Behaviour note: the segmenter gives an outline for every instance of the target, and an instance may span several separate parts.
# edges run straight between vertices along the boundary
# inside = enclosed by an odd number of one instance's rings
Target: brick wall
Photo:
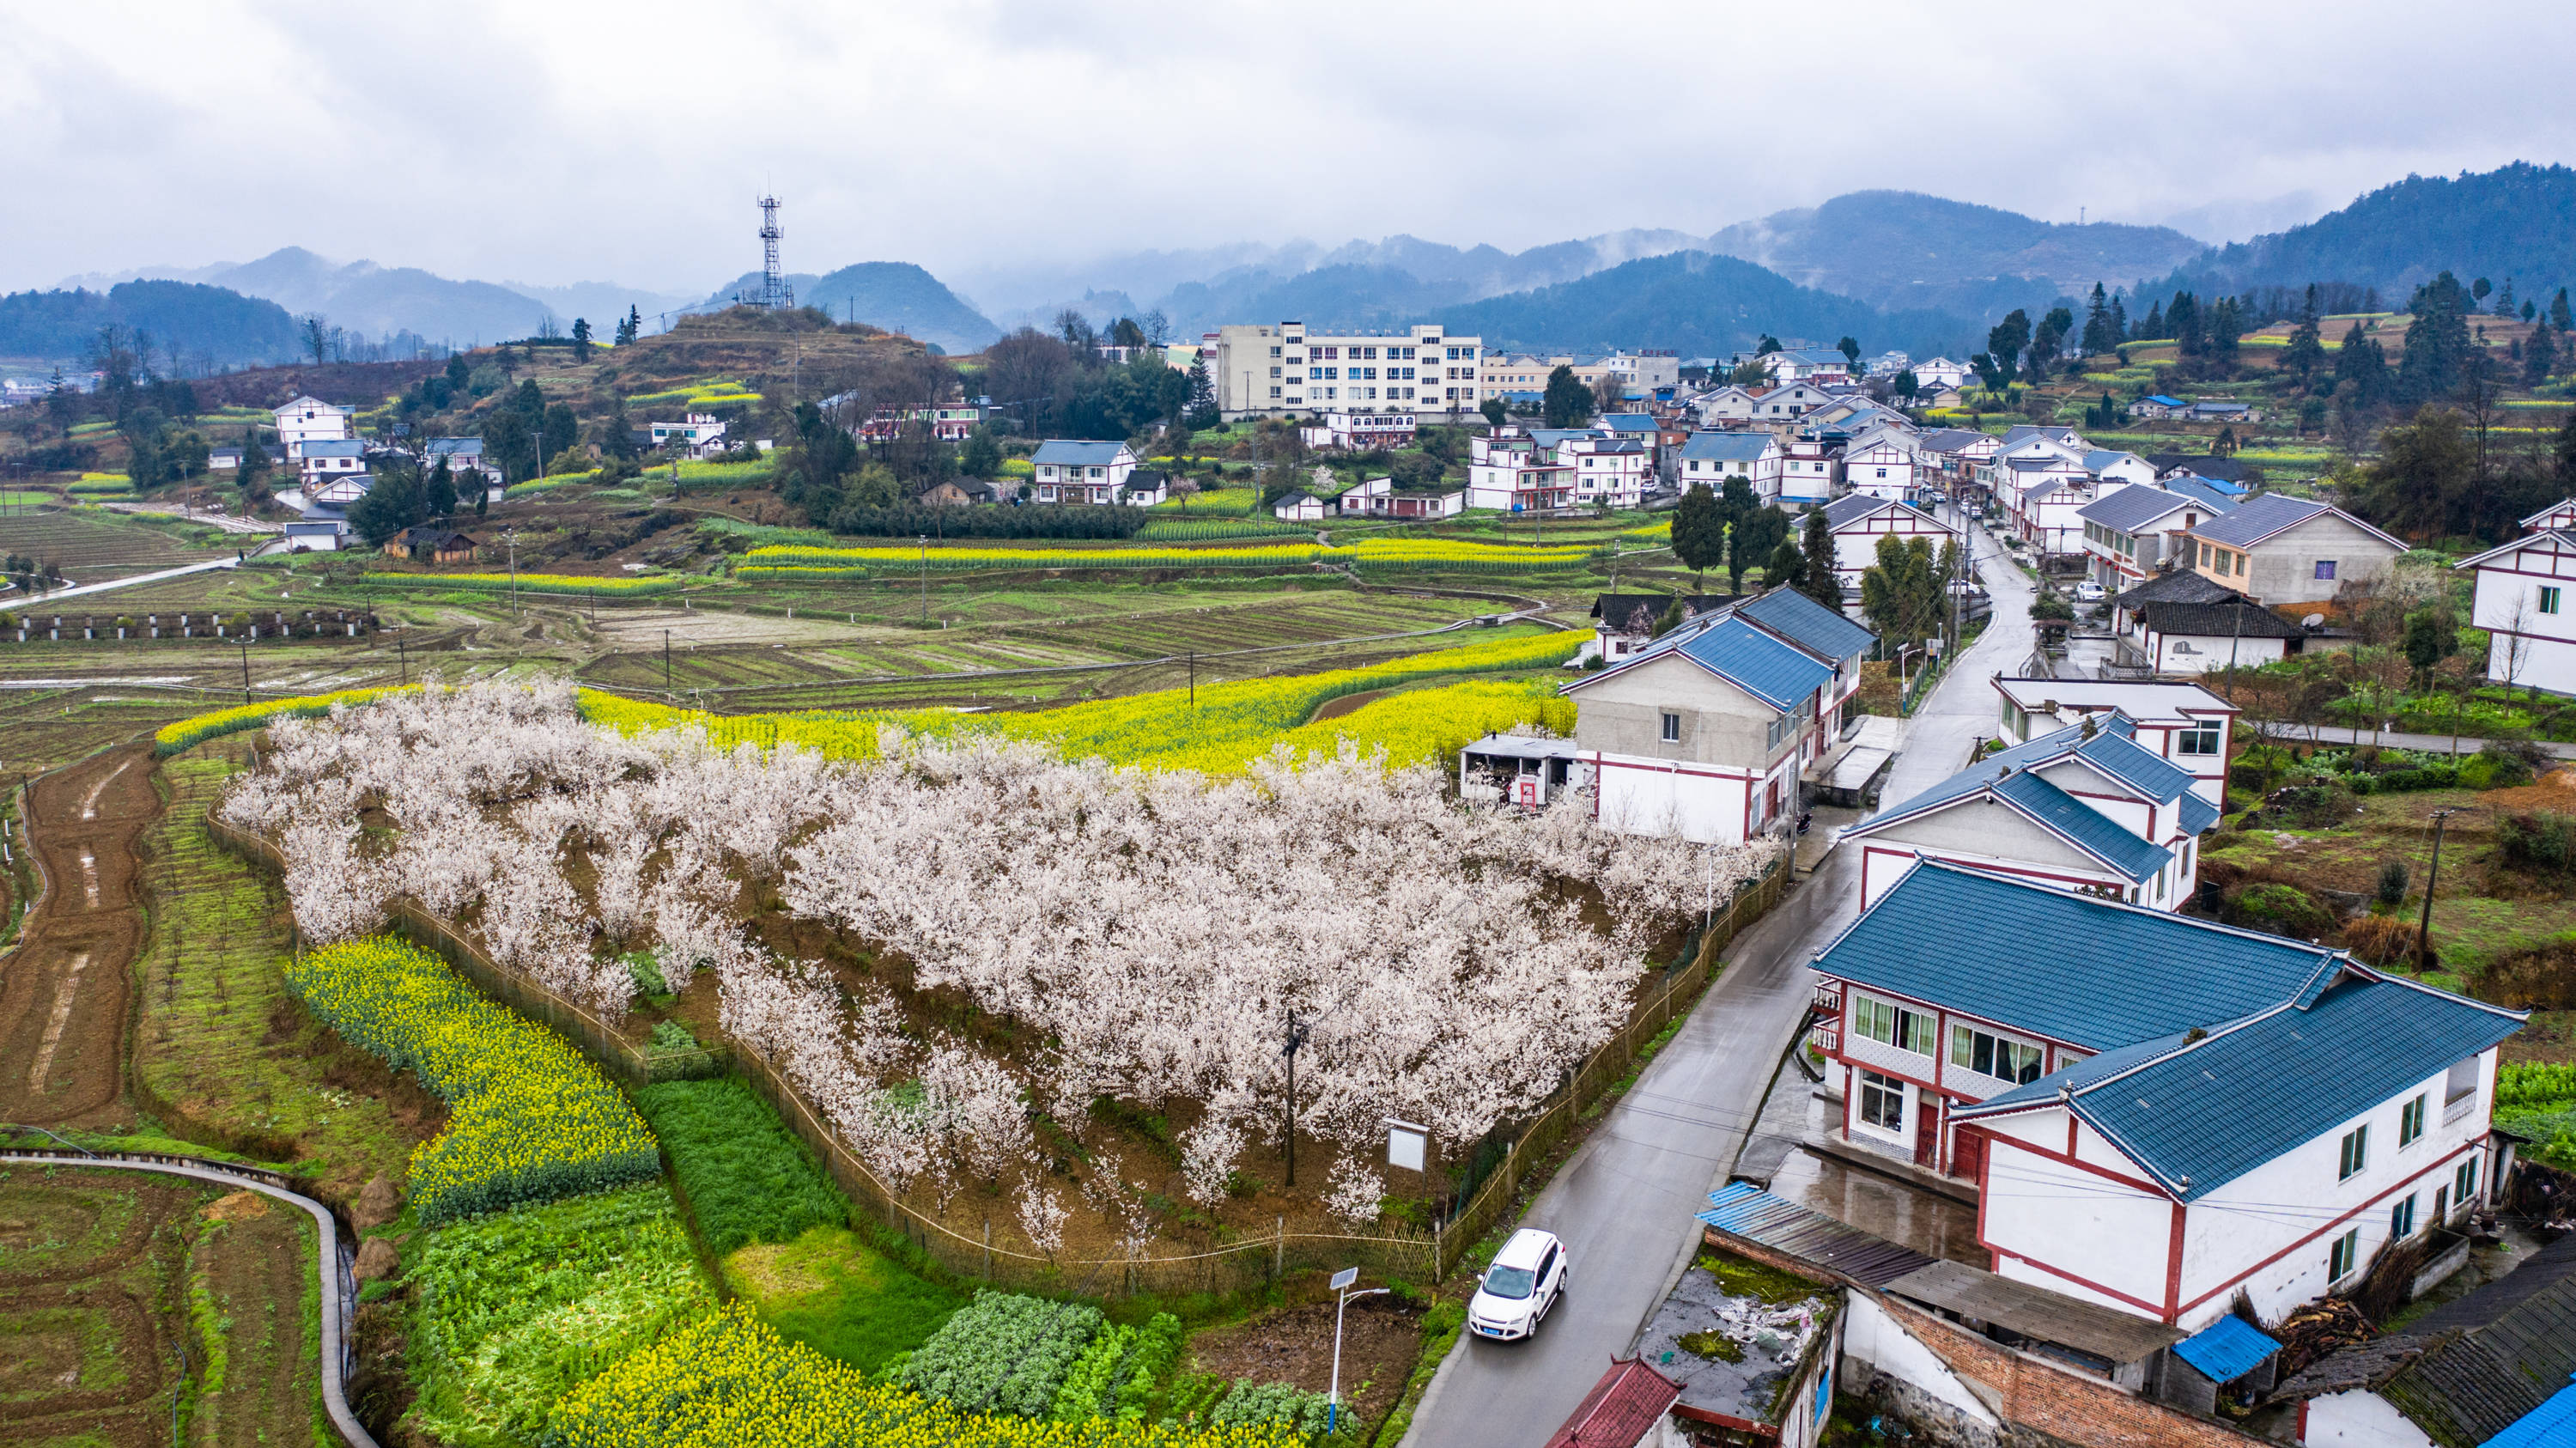
[[[2008,1423],[2081,1448],[2242,1448],[2266,1441],[2136,1396],[2102,1380],[2053,1366],[2006,1348],[1953,1323],[1908,1305],[1873,1295],[1881,1307],[1960,1375],[1975,1380]]]

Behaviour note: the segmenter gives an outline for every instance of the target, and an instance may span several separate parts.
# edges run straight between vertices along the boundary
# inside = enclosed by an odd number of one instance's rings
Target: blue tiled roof
[[[2223,1384],[2245,1375],[2281,1349],[2281,1344],[2231,1312],[2197,1334],[2174,1346],[2173,1351],[2205,1376]]]
[[[2219,1013],[2200,1023],[2207,1034],[2173,1043],[2122,1070],[2082,1062],[2082,1080],[2048,1076],[1957,1112],[1963,1119],[2061,1101],[2181,1200],[2196,1200],[2297,1145],[2318,1137],[2517,1032],[2525,1016],[2340,961],[2320,992],[2306,981],[2249,1017]],[[2065,989],[2083,989],[2070,972]]]
[[[1777,445],[1768,432],[1724,432],[1702,431],[1693,433],[1685,442],[1681,455],[1683,459],[1752,462]]]
[[[2143,838],[2038,775],[2023,770],[1992,783],[1991,792],[2104,862],[2133,883],[2142,883],[2167,867],[2172,862],[2172,852]]]
[[[1033,463],[1089,466],[1113,464],[1126,445],[1120,441],[1048,440],[1043,442],[1033,455]]]
[[[2156,394],[2139,399],[2143,402],[2168,407],[2178,407],[2186,405],[2181,399],[2161,394]]]
[[[2221,816],[2220,808],[2196,792],[2186,791],[2179,803],[2181,827],[2187,834],[2198,835],[2213,827]]]
[[[2271,535],[2331,511],[2330,505],[2274,493],[2246,503],[2227,516],[2198,526],[2193,532],[2196,538],[2248,548]]]
[[[1671,653],[1679,653],[1778,711],[1787,712],[1833,677],[1833,668],[1800,649],[1730,614],[1706,626],[1675,629],[1607,671],[1581,677],[1565,686],[1569,693]]]
[[[1866,649],[1877,636],[1867,628],[1792,588],[1774,588],[1739,607],[1739,614],[1827,659],[1840,661]]]
[[[2111,716],[2112,725],[2079,744],[2073,753],[2160,803],[2170,802],[2191,790],[2195,776],[2135,743],[2131,735],[2135,725],[2115,711]]]
[[[2133,454],[2113,449],[2093,449],[2084,455],[2082,463],[2088,472],[2100,473],[2106,467],[2115,465],[2124,459],[2143,462]]]
[[[2240,485],[2210,480],[2191,474],[2185,474],[2159,481],[2157,487],[2220,513],[2233,509],[2246,490]]]
[[[1653,433],[1658,431],[1658,426],[1652,414],[1614,414],[1602,415],[1597,421],[1600,426],[1613,432],[1626,433]]]
[[[1920,861],[1819,956],[1813,967],[1822,973],[1941,1005],[2093,1051],[2105,1051],[2247,1016],[2292,997],[2313,978],[2333,968],[2336,952],[2309,944],[2021,882],[1933,858]]]
[[[2194,500],[2157,487],[2132,485],[2117,489],[2078,510],[2078,518],[2122,532],[2133,532],[2155,520],[2193,505]],[[2208,505],[2202,504],[2203,511],[2215,511]]]

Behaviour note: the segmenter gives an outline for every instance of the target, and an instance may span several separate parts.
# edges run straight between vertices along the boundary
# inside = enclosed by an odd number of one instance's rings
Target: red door
[[[1970,1182],[1976,1182],[1981,1174],[1987,1144],[1982,1134],[1972,1131],[1963,1131],[1954,1136],[1952,1151],[1952,1174]]]
[[[1940,1132],[1941,1098],[1918,1088],[1916,1135],[1914,1159],[1916,1165],[1929,1170],[1938,1170]]]

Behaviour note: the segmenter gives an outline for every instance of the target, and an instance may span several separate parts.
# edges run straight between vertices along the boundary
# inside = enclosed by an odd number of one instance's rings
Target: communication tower
[[[781,263],[780,242],[784,234],[778,219],[780,201],[774,196],[762,196],[758,202],[764,218],[759,233],[763,243],[764,255],[763,279],[759,292],[741,299],[751,305],[773,309],[794,306],[793,292],[786,282]]]

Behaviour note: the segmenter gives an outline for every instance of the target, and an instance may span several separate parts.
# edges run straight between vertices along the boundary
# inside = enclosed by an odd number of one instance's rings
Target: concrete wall
[[[1594,758],[1598,769],[1596,807],[1598,820],[1613,832],[1683,838],[1702,843],[1740,843],[1746,836],[1748,790],[1757,787],[1751,780],[1650,761]]]
[[[2524,548],[2477,568],[2472,618],[2475,627],[2492,630],[2487,676],[2493,681],[2576,695],[2576,555],[2547,540],[2536,540]],[[2558,613],[2539,613],[2539,590],[2545,586],[2561,589]]]
[[[2313,1398],[2307,1405],[2303,1442],[2311,1448],[2436,1448],[2429,1436],[2375,1393],[2359,1390]]]
[[[1972,799],[1851,838],[1866,850],[1897,848],[1928,853],[1971,866],[2003,867],[2045,882],[2069,887],[2088,882],[2125,884],[2098,862],[2006,805]],[[1865,907],[1895,885],[1906,869],[1882,864],[1882,855],[1865,859],[1862,902]]]
[[[1682,657],[1665,656],[1585,686],[1579,693],[1575,739],[1583,749],[1643,758],[1728,766],[1762,772],[1796,745],[1794,735],[1775,748],[1766,745],[1767,728],[1779,715],[1769,707]],[[1680,741],[1668,744],[1661,739],[1661,716],[1665,711],[1681,714]]]
[[[2170,1200],[2136,1180],[2137,1168],[2081,1126],[2074,1161],[2065,1161],[2067,1112],[2054,1108],[1979,1124],[1992,1129],[1981,1209],[1980,1237],[1996,1254],[1994,1270],[2000,1275],[2143,1316],[2158,1317],[2167,1295],[2174,1207]]]
[[[2395,556],[2386,544],[2364,530],[2332,514],[2323,514],[2277,535],[2251,550],[2244,575],[2231,573],[2218,580],[2247,592],[2267,606],[2331,601],[2344,583],[2371,583],[2385,577]],[[2314,577],[2315,562],[2330,559],[2337,563],[2335,579],[2319,580]],[[2203,571],[2217,578],[2214,567]],[[2193,566],[2198,569],[2196,547]]]

